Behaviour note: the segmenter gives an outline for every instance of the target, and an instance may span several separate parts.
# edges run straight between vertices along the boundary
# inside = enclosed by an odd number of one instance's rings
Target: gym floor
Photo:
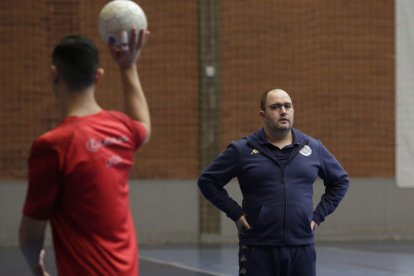
[[[317,276],[350,276],[354,275],[363,276],[392,276],[399,275],[414,276],[414,242],[349,242],[347,243],[318,243],[317,248]],[[238,270],[237,257],[237,245],[233,244],[224,245],[175,245],[150,247],[141,245],[140,252],[140,271],[142,276],[179,276],[237,275]],[[2,247],[0,251],[0,275],[30,275],[19,250],[14,247]],[[51,275],[57,275],[53,259],[53,248],[46,248],[46,265]]]

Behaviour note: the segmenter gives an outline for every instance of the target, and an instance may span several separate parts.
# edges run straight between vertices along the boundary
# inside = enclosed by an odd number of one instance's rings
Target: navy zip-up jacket
[[[252,227],[240,235],[240,242],[245,245],[284,246],[309,245],[314,243],[314,234],[310,226],[312,219],[318,224],[323,222],[328,215],[334,211],[344,196],[349,186],[349,177],[340,164],[321,142],[307,135],[296,129],[292,129],[294,147],[289,159],[284,166],[279,164],[273,153],[267,145],[268,141],[262,128],[249,136],[231,143],[203,172],[198,181],[198,186],[206,198],[236,222],[244,213],[249,223]],[[230,197],[223,187],[234,177],[237,177],[243,197],[242,207]],[[313,210],[313,185],[318,176],[322,179],[326,188],[319,204]]]

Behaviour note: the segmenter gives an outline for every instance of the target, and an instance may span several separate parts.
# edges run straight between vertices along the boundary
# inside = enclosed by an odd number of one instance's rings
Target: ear
[[[59,82],[59,75],[57,70],[55,66],[56,65],[51,65],[49,74],[49,78],[51,82],[55,84]]]
[[[265,118],[265,111],[261,110],[260,109],[259,114],[260,118],[263,119]]]
[[[95,83],[96,86],[99,82],[100,84],[100,82],[103,77],[105,72],[103,68],[98,68],[96,72]]]

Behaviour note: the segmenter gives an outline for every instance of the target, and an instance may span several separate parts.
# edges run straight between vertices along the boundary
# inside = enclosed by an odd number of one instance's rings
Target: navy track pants
[[[240,244],[239,247],[239,275],[242,276],[316,276],[316,253],[314,245],[304,246],[278,247],[268,246],[247,246]]]

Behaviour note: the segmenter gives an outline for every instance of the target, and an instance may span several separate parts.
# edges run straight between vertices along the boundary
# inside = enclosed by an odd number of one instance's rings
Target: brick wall
[[[221,143],[223,148],[230,141],[247,134],[260,126],[258,115],[259,97],[264,91],[274,87],[283,88],[291,93],[295,104],[296,116],[295,126],[322,140],[343,164],[353,177],[394,177],[394,2],[382,0],[353,1],[305,0],[254,1],[226,0],[221,3],[221,124]],[[2,0],[0,4],[0,61],[0,179],[24,179],[26,175],[26,162],[31,141],[38,135],[54,126],[60,119],[59,109],[53,97],[48,80],[51,48],[60,38],[69,33],[82,33],[94,39],[101,50],[102,65],[106,71],[104,81],[97,87],[97,98],[104,108],[122,110],[122,98],[117,70],[98,35],[97,18],[100,8],[108,1],[49,1]],[[198,64],[197,1],[185,0],[152,1],[143,0],[138,2],[146,12],[152,34],[139,65],[140,75],[150,106],[153,126],[153,140],[138,153],[132,176],[142,178],[195,178],[198,174]]]
[[[259,5],[257,1],[222,1],[222,38],[221,42],[222,54],[222,141],[223,147],[231,140],[239,138],[258,128],[261,123],[258,116],[259,108],[259,99],[262,93],[272,88],[282,88],[291,93],[295,107],[295,126],[307,133],[321,140],[340,161],[353,177],[393,177],[395,173],[394,98],[394,1],[388,1],[304,0],[286,1],[263,0]]]

